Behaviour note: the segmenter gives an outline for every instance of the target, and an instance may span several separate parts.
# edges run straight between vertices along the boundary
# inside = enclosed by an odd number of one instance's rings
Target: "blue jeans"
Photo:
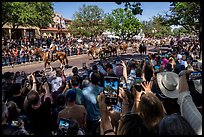
[[[6,65],[9,65],[9,61],[10,62],[8,57],[7,59],[6,57]]]
[[[29,57],[25,57],[25,62],[28,62],[29,61]]]
[[[25,58],[23,57],[20,58],[22,64],[23,63],[25,62]]]
[[[6,58],[2,58],[2,65],[5,66],[6,64]]]

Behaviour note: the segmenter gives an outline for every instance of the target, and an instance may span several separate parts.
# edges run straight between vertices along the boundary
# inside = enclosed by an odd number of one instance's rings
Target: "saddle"
[[[52,61],[56,60],[57,56],[57,55],[56,51],[52,51],[54,52],[50,52],[49,55],[49,59]]]

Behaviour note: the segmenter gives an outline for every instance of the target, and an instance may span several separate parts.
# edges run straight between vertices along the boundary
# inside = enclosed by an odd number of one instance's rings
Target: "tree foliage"
[[[142,15],[143,10],[142,10],[140,6],[141,6],[141,3],[139,2],[115,2],[119,5],[123,3],[124,3],[125,8],[124,9],[124,10],[128,10],[128,9],[132,11],[133,15],[137,15],[138,14]]]
[[[83,6],[79,8],[79,9],[74,15],[74,20],[72,21],[72,25],[69,26],[69,31],[74,35],[86,36],[91,37],[89,36],[94,36],[102,34],[105,29],[104,22],[103,23],[104,15],[104,11],[102,9],[95,5],[90,5],[86,6],[85,3]]]
[[[169,24],[174,25],[179,25],[183,26],[186,30],[192,31],[198,34],[199,32],[200,23],[199,25],[200,15],[200,2],[172,2],[172,4],[170,6],[170,14],[167,14],[166,17]]]
[[[15,25],[17,27],[20,25],[25,26],[29,25],[33,26],[42,27],[48,26],[48,24],[52,22],[53,12],[54,14],[53,5],[51,2],[2,2],[2,27],[6,22],[11,23],[14,27],[15,29]]]
[[[143,32],[146,34],[144,35],[150,36],[154,36],[159,37],[168,36],[172,34],[170,25],[165,23],[165,18],[161,15],[156,15],[158,16],[153,16],[153,18],[149,21],[143,21],[142,24]],[[154,29],[154,33],[153,31]]]
[[[112,13],[107,15],[105,19],[105,23],[110,31],[113,32],[115,32],[116,35],[123,37],[128,37],[133,36],[137,34],[139,29],[141,26],[141,24],[137,18],[133,15],[131,10],[125,10],[121,8],[120,8],[113,10]]]
[[[171,35],[171,28],[169,24],[167,24],[164,22],[165,20],[162,15],[157,15],[159,16],[154,16],[153,19],[153,24],[154,28],[158,31],[157,32],[155,35],[158,37],[167,36]]]
[[[146,37],[147,36],[152,36],[152,31],[154,27],[153,26],[153,22],[151,21],[143,21],[141,22],[142,24],[142,29]]]
[[[183,27],[181,27],[173,29],[173,35],[175,36],[179,36],[185,34],[189,34],[193,33],[187,30]]]

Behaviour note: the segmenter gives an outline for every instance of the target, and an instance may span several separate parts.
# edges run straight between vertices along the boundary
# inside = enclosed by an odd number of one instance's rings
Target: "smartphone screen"
[[[199,72],[192,72],[189,76],[189,80],[194,80],[201,79],[202,75],[202,73],[198,71]]]
[[[142,83],[142,81],[143,81],[141,77],[136,77],[135,81],[136,79],[136,83],[137,85]]]
[[[59,129],[63,130],[67,130],[69,127],[69,120],[61,118],[60,117],[59,124]]]
[[[141,88],[142,90],[141,85],[141,84],[143,81],[141,77],[136,77],[135,82],[135,86],[134,84],[135,89],[139,92],[141,92]]]
[[[119,89],[119,79],[116,77],[105,77],[104,80],[104,91],[103,91],[106,97],[105,99],[105,103],[108,105],[115,105],[117,104]]]
[[[156,73],[160,72],[160,66],[156,65],[155,67],[154,65],[155,71]]]

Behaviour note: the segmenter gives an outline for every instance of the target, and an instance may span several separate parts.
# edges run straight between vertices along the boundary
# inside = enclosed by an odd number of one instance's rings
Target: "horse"
[[[44,49],[40,48],[36,48],[32,50],[32,55],[39,55],[44,62],[44,70],[46,70],[47,63],[50,67],[51,71],[53,71],[53,69],[51,65],[50,66],[51,61],[48,56],[50,56],[47,54],[49,53],[42,50]],[[60,67],[61,68],[64,70],[65,66],[66,65],[68,65],[68,59],[66,53],[61,51],[56,51],[55,56],[53,58],[53,62],[56,62],[54,61],[59,60],[61,64]],[[66,63],[65,65],[65,61]]]
[[[123,53],[126,53],[127,52],[128,44],[124,42],[120,44],[119,48],[122,52],[123,50]]]
[[[87,54],[88,52],[88,57],[91,53],[91,55],[93,58],[94,59],[98,58],[96,56],[98,55],[99,57],[102,50],[102,49],[103,48],[94,46],[90,48],[89,47]]]
[[[139,51],[139,44],[135,42],[132,44],[133,53],[134,52],[138,53]]]
[[[107,57],[111,55],[111,51],[109,47],[110,46],[108,46],[105,44],[103,44],[102,47],[102,57]]]
[[[139,46],[139,49],[140,55],[145,54],[146,54],[147,49],[146,45],[143,44],[145,43],[141,43]]]
[[[117,52],[118,48],[116,44],[112,45],[111,46],[111,53],[114,55],[112,56],[117,56]]]

